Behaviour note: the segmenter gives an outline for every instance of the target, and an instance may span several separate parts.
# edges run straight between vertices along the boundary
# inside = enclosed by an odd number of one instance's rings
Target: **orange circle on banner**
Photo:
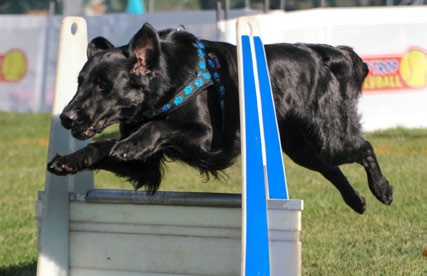
[[[19,50],[15,49],[8,52],[4,55],[3,60],[1,66],[1,74],[6,81],[10,82],[14,82],[18,81],[24,77],[27,71],[27,60],[24,53]]]
[[[422,51],[418,49],[412,49],[405,53],[401,60],[400,65],[400,73],[403,80],[410,86],[415,88],[419,88],[423,87],[427,85],[427,58],[426,54]]]

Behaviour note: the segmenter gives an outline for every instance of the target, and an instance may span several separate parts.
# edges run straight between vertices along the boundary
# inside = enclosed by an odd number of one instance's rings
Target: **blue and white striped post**
[[[302,208],[302,201],[289,201],[280,140],[264,47],[261,40],[259,26],[256,20],[250,16],[237,19],[237,48],[238,54],[241,125],[242,155],[242,258],[241,275],[300,275],[300,266],[301,268],[299,235],[300,223],[300,212]],[[279,237],[283,231],[298,232],[297,236],[293,236],[290,240],[283,239]],[[284,225],[279,225],[277,220],[283,220],[288,218]],[[291,252],[280,252],[289,248]],[[291,217],[287,213],[291,211]],[[288,259],[282,261],[282,257]],[[288,264],[289,260],[294,263]]]

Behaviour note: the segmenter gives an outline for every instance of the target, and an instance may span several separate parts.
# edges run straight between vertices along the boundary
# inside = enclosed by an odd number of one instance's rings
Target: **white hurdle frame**
[[[44,199],[37,202],[37,217],[40,218],[39,247],[37,274],[45,276],[68,276],[69,258],[68,253],[69,243],[69,193],[85,192],[94,186],[93,173],[86,171],[72,176],[62,177],[46,172]],[[70,133],[61,126],[59,115],[77,90],[77,75],[86,61],[87,37],[87,28],[86,21],[80,17],[66,17],[63,21],[61,27],[55,86],[55,93],[52,111],[48,152],[48,160],[52,159],[56,153],[61,154],[68,154],[86,145],[88,141],[79,141],[71,137]]]
[[[70,176],[57,176],[47,172],[45,190],[39,193],[39,199],[36,204],[36,214],[39,224],[39,248],[37,276],[93,276],[97,275],[144,276],[166,276],[215,275],[222,276],[237,275],[241,270],[241,222],[240,195],[230,194],[184,193],[158,192],[153,198],[140,191],[110,190],[94,190],[94,179],[91,170]],[[60,125],[59,114],[77,91],[77,76],[86,60],[87,36],[86,20],[79,17],[65,17],[62,23],[58,58],[56,82],[48,151],[48,161],[57,153],[63,155],[73,152],[86,145],[89,141],[82,142],[75,139]],[[289,275],[296,276],[301,274],[301,246],[300,237],[302,200],[273,200],[269,199],[266,204],[268,219],[268,229],[271,275]],[[182,246],[178,249],[170,247],[171,243]]]

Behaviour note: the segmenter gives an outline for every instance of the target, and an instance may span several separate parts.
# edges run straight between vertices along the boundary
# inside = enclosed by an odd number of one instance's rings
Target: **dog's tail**
[[[355,99],[361,94],[363,82],[369,71],[368,67],[352,48],[345,46],[341,46],[335,47],[323,45],[314,45],[310,47],[320,55],[324,63],[330,70],[332,74],[334,74],[340,85],[342,96],[346,98]]]

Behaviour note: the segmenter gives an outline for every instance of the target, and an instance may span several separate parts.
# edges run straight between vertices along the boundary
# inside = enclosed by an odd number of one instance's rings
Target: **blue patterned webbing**
[[[224,122],[224,102],[225,88],[221,81],[220,76],[217,70],[220,66],[215,55],[211,54],[207,55],[206,53],[204,44],[198,40],[192,45],[197,49],[199,69],[195,78],[181,88],[174,98],[156,111],[152,112],[149,116],[152,119],[161,115],[165,115],[182,106],[200,92],[205,90],[208,86],[215,85],[218,91],[222,113],[222,117]],[[222,128],[224,123],[222,122]]]

